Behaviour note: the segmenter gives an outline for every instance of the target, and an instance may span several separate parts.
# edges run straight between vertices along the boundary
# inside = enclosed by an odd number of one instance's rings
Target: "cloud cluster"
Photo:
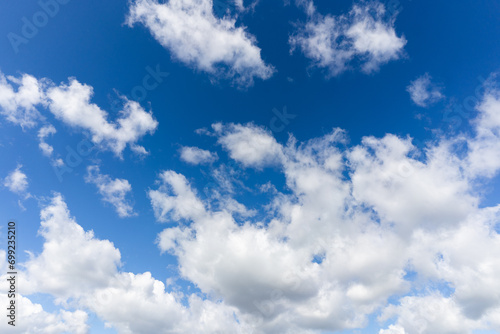
[[[127,21],[130,26],[140,23],[147,27],[156,40],[164,47],[169,50],[174,58],[198,70],[209,73],[216,77],[220,76],[230,78],[239,84],[245,86],[252,85],[254,78],[266,79],[270,78],[274,71],[273,67],[265,63],[261,57],[261,50],[257,47],[255,38],[245,31],[245,27],[235,27],[235,19],[226,16],[219,18],[213,14],[213,0],[171,0],[165,3],[160,3],[156,0],[136,0],[131,2],[129,15]]]
[[[498,155],[488,155],[488,165],[477,161],[487,147],[495,148],[500,138],[499,123],[495,121],[500,112],[499,90],[488,89],[477,108],[479,115],[474,123],[475,135],[440,139],[422,151],[413,146],[410,139],[388,134],[381,138],[365,137],[359,145],[346,147],[346,133],[338,128],[325,136],[299,144],[292,136],[286,145],[281,145],[266,131],[253,125],[214,124],[218,140],[231,158],[245,166],[260,169],[268,165],[269,152],[275,152],[274,166],[278,165],[286,181],[287,192],[275,192],[269,205],[260,208],[268,218],[239,221],[230,210],[208,205],[183,175],[170,170],[161,173],[160,188],[149,192],[158,220],[180,223],[162,231],[157,238],[160,249],[178,257],[181,276],[196,284],[204,293],[238,310],[238,320],[262,333],[331,331],[366,327],[369,315],[380,312],[379,321],[388,327],[380,333],[469,333],[476,329],[500,330],[498,319],[500,312],[500,286],[496,278],[500,273],[500,236],[495,229],[499,221],[500,206],[481,207],[481,193],[475,186],[479,178],[495,176],[500,167]],[[463,140],[468,148],[463,152]]]
[[[362,70],[367,73],[377,71],[380,66],[390,61],[399,59],[402,55],[406,41],[404,37],[398,37],[394,28],[394,17],[387,17],[385,6],[377,1],[355,4],[348,14],[336,16],[329,14],[325,15],[318,13],[312,1],[301,2],[305,8],[308,16],[307,22],[294,34],[289,39],[292,51],[296,48],[300,48],[304,55],[312,61],[314,66],[327,69],[330,76],[336,76],[347,70],[355,58],[361,65]]]
[[[93,92],[92,87],[81,83],[72,77],[67,84],[55,85],[47,79],[37,79],[32,76],[25,74],[20,78],[6,77],[0,72],[0,113],[4,115],[7,120],[25,127],[34,127],[39,119],[43,118],[38,108],[46,108],[58,119],[68,126],[79,128],[90,133],[92,137],[92,142],[112,151],[119,157],[128,144],[135,152],[145,152],[145,148],[136,144],[142,137],[155,131],[158,125],[151,112],[147,112],[136,102],[123,98],[123,108],[119,113],[119,117],[113,122],[108,121],[108,113],[96,105],[90,102]],[[52,154],[52,147],[44,142],[45,137],[56,132],[52,126],[46,126],[39,129],[40,149],[47,155]]]
[[[204,300],[195,295],[184,296],[180,293],[166,292],[164,283],[153,278],[149,272],[137,274],[120,271],[121,261],[120,253],[110,241],[97,239],[91,231],[85,231],[71,216],[67,206],[61,195],[55,194],[50,202],[41,211],[41,234],[45,240],[42,252],[37,255],[31,254],[31,259],[22,265],[20,288],[25,295],[36,293],[47,293],[56,298],[55,302],[65,308],[75,308],[74,312],[62,309],[56,313],[48,313],[24,296],[17,296],[22,310],[18,315],[23,321],[20,328],[25,328],[27,333],[71,333],[84,334],[89,333],[88,312],[93,312],[106,323],[125,334],[138,333],[241,333],[239,324],[234,320],[233,309],[219,302]],[[5,275],[1,276],[0,290],[5,297],[8,289]],[[5,251],[2,252],[0,267],[6,269]],[[2,322],[0,328],[5,328],[7,322]]]
[[[409,93],[411,98],[414,103],[421,107],[427,107],[444,98],[443,94],[441,92],[441,88],[431,82],[431,76],[427,73],[424,74],[410,83],[410,84],[407,88],[408,93]]]
[[[484,156],[500,142],[500,90],[489,86],[477,107],[478,117],[473,122],[473,134],[439,138],[421,151],[412,145],[411,139],[388,134],[381,138],[366,137],[357,145],[349,146],[346,132],[338,128],[321,137],[299,143],[292,135],[286,144],[278,143],[269,132],[253,124],[213,124],[213,134],[228,156],[247,170],[253,168],[263,173],[278,173],[285,181],[285,187],[259,184],[248,187],[268,191],[268,202],[263,205],[253,201],[239,204],[259,213],[242,217],[230,207],[211,205],[213,200],[227,201],[227,197],[203,197],[184,175],[171,170],[161,172],[157,184],[148,193],[157,221],[171,223],[157,237],[159,249],[177,256],[180,276],[196,285],[203,295],[166,291],[166,285],[148,274],[120,271],[120,253],[110,241],[98,239],[75,222],[61,196],[56,194],[41,212],[41,234],[45,239],[43,251],[25,263],[22,286],[26,295],[38,292],[52,294],[58,303],[75,307],[67,316],[72,320],[64,320],[62,311],[53,316],[54,322],[76,323],[85,332],[85,312],[92,312],[121,333],[316,333],[366,327],[369,317],[376,316],[382,328],[379,334],[448,333],[468,333],[480,329],[500,331],[500,235],[497,230],[500,219],[500,205],[486,206],[480,202],[485,193],[477,187],[479,180],[495,176],[500,168],[498,155]],[[238,194],[226,189],[225,194]],[[233,187],[243,184],[232,181]]]
[[[94,184],[97,186],[99,193],[104,201],[113,205],[117,213],[121,218],[128,217],[135,215],[133,208],[129,200],[127,200],[127,194],[132,193],[132,188],[128,180],[122,179],[112,179],[109,175],[101,174],[99,166],[87,166],[87,174],[85,178],[85,182]]]

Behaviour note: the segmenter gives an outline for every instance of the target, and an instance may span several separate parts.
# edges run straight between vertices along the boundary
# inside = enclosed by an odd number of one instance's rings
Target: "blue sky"
[[[495,281],[499,270],[498,180],[500,137],[500,91],[498,83],[500,44],[500,5],[494,1],[467,2],[395,1],[305,1],[174,0],[98,1],[24,0],[0,4],[0,153],[0,210],[2,217],[0,248],[5,252],[7,220],[17,221],[21,311],[16,329],[1,322],[2,331],[17,333],[331,333],[500,333],[500,285]],[[289,274],[300,283],[290,285]]]

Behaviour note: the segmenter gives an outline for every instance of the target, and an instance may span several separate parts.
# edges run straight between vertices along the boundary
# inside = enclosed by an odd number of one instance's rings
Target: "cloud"
[[[360,63],[363,71],[367,73],[377,71],[380,66],[390,61],[399,59],[402,55],[406,41],[404,37],[398,37],[394,28],[394,18],[387,18],[385,6],[379,2],[365,2],[354,5],[348,14],[336,16],[328,14],[324,15],[318,13],[312,1],[298,3],[306,9],[308,20],[296,33],[290,36],[289,41],[293,52],[296,48],[300,48],[306,57],[312,60],[314,66],[328,69],[329,76],[336,76],[347,70],[354,58]]]
[[[156,219],[162,222],[166,222],[171,218],[175,220],[184,219],[188,219],[205,214],[205,210],[203,204],[189,188],[186,184],[186,180],[184,176],[172,171],[166,171],[160,174],[160,179],[163,185],[157,190],[150,190],[149,195],[155,213]]]
[[[381,329],[379,332],[379,334],[404,334],[406,333],[403,327],[396,325],[391,325],[387,328],[389,329]]]
[[[212,152],[195,147],[191,147],[183,146],[180,151],[180,156],[181,160],[193,165],[206,164],[212,163],[218,159],[217,154]]]
[[[212,126],[219,137],[218,142],[228,151],[231,158],[241,163],[247,167],[253,167],[262,168],[262,167],[279,163],[282,157],[281,147],[271,135],[265,129],[252,125],[245,126],[237,124],[222,125],[217,123]]]
[[[16,305],[16,318],[15,327],[17,332],[28,333],[39,333],[62,334],[66,333],[87,334],[90,326],[87,324],[88,314],[84,311],[78,309],[74,311],[62,310],[57,310],[53,312],[49,312],[43,309],[42,305],[33,302],[28,298],[18,292],[25,288],[25,276],[17,275],[17,292],[15,297]],[[11,275],[5,274],[0,275],[0,304],[7,306],[10,302],[9,294],[10,286],[9,279]],[[5,250],[0,249],[0,269],[2,273],[9,272],[8,268],[7,255]],[[9,318],[4,321],[0,322],[0,331],[8,333],[12,332],[12,326],[8,324]]]
[[[194,294],[187,297],[185,305],[182,300],[183,294],[166,292],[164,283],[153,278],[149,272],[137,274],[120,271],[120,252],[110,241],[97,239],[92,231],[85,231],[71,216],[67,206],[61,195],[55,194],[50,203],[44,206],[41,213],[41,234],[45,240],[42,253],[33,256],[27,262],[20,264],[21,271],[19,275],[22,279],[19,286],[29,294],[40,293],[48,293],[56,298],[55,303],[60,307],[56,313],[48,313],[43,311],[40,305],[33,304],[26,298],[22,297],[22,313],[30,317],[23,320],[22,326],[32,325],[48,333],[88,333],[88,327],[85,323],[87,319],[87,312],[94,313],[109,326],[113,327],[121,334],[174,333],[185,334],[201,332],[206,333],[242,333],[241,326],[234,318],[235,309],[217,301],[204,300]],[[6,291],[6,276],[2,275],[0,290]],[[64,309],[71,306],[78,306],[79,310],[72,312]],[[1,266],[5,267],[5,259]]]
[[[97,105],[90,102],[93,92],[93,87],[78,82],[75,78],[70,78],[68,84],[55,85],[48,79],[37,79],[32,76],[25,74],[20,78],[6,77],[0,71],[0,111],[8,120],[24,127],[34,127],[39,119],[43,118],[38,108],[47,108],[59,120],[67,125],[87,131],[92,135],[92,141],[103,148],[113,151],[115,155],[121,157],[123,151],[128,144],[134,152],[141,154],[147,153],[145,149],[136,143],[147,134],[152,134],[156,129],[158,125],[151,112],[147,112],[136,102],[123,97],[123,109],[119,111],[119,117],[113,122],[108,121],[108,113],[101,109]],[[46,154],[52,151],[50,146],[42,140],[49,135],[55,133],[49,125],[40,129],[39,136],[41,149]],[[17,92],[13,89],[17,85]]]
[[[42,151],[45,156],[49,157],[52,155],[53,151],[53,147],[45,142],[45,138],[56,133],[56,130],[54,126],[50,125],[46,125],[39,129],[38,135],[39,141],[39,147]]]
[[[44,82],[38,80],[32,76],[24,73],[19,79],[12,76],[6,76],[0,71],[0,114],[3,114],[7,120],[24,128],[33,128],[42,117],[36,107],[46,103],[44,96]]]
[[[104,201],[113,205],[117,213],[121,218],[128,217],[135,215],[133,208],[129,201],[126,198],[128,193],[132,192],[132,187],[128,181],[124,179],[113,179],[108,175],[101,174],[99,166],[93,166],[87,167],[87,174],[84,180],[88,183],[92,183],[96,185]]]
[[[213,204],[214,197],[203,199],[186,177],[173,171],[162,171],[156,189],[150,191],[151,202],[158,220],[175,223],[158,234],[158,246],[162,252],[168,252],[177,257],[181,276],[195,284],[204,293],[235,309],[239,322],[263,333],[336,331],[366,327],[369,316],[380,314],[380,321],[395,321],[379,333],[467,333],[481,329],[499,330],[500,299],[498,278],[500,265],[500,236],[496,230],[500,220],[500,205],[489,207],[481,203],[485,195],[476,182],[496,174],[500,167],[493,155],[485,170],[468,168],[479,156],[478,150],[493,149],[500,138],[500,126],[495,115],[500,114],[499,91],[490,87],[477,105],[478,117],[472,122],[474,134],[439,139],[421,150],[414,146],[411,139],[388,134],[380,138],[365,136],[358,145],[348,147],[345,131],[337,129],[322,137],[300,143],[292,137],[285,145],[279,143],[266,131],[251,124],[214,124],[214,134],[229,156],[247,168],[255,168],[264,173],[263,166],[269,166],[270,157],[279,157],[273,165],[285,179],[286,187],[272,193],[268,204],[259,206],[258,214],[239,221],[235,212]]]
[[[45,239],[43,251],[40,255],[33,257],[23,265],[26,269],[28,283],[25,284],[26,289],[31,293],[37,292],[48,293],[62,300],[73,297],[79,297],[100,287],[107,287],[112,277],[116,274],[117,268],[120,264],[120,253],[110,241],[96,239],[92,231],[86,232],[71,216],[66,204],[61,195],[57,194],[51,200],[50,204],[44,207],[41,213],[41,226],[40,233]]]
[[[447,298],[443,297],[438,294],[432,294],[424,297],[417,296],[405,297],[401,299],[399,307],[392,305],[386,308],[381,318],[383,320],[392,314],[398,314],[398,325],[394,326],[389,330],[381,331],[381,334],[403,333],[448,333],[465,334],[470,333],[475,329],[481,328],[481,324],[464,316],[458,304],[451,298]]]
[[[484,97],[477,106],[479,113],[478,117],[474,120],[476,133],[475,139],[467,143],[470,149],[465,166],[467,172],[473,176],[482,176],[491,177],[496,174],[500,167],[500,160],[497,153],[500,148],[500,143],[498,139],[500,136],[500,89],[487,86]]]
[[[257,47],[255,38],[246,31],[245,27],[235,27],[235,19],[228,17],[218,18],[214,15],[211,0],[171,0],[165,3],[159,3],[155,0],[136,0],[131,3],[127,23],[131,26],[136,23],[140,23],[147,27],[156,40],[164,47],[169,50],[174,58],[189,66],[217,77],[231,78],[238,84],[243,86],[252,85],[254,78],[266,79],[270,78],[274,71],[273,67],[266,64],[261,57],[261,50]]]
[[[410,83],[406,90],[408,91],[413,102],[419,106],[423,107],[427,107],[444,98],[443,94],[441,92],[441,88],[437,86],[431,82],[431,76],[427,73],[426,73]]]
[[[18,194],[22,194],[25,193],[28,187],[28,181],[27,177],[25,173],[21,171],[22,165],[18,165],[15,170],[11,171],[4,180],[4,186],[8,188],[10,191]]]
[[[18,294],[16,299],[17,307],[17,319],[15,328],[18,333],[38,333],[63,334],[67,333],[82,334],[88,334],[90,326],[87,324],[88,316],[86,312],[80,310],[72,311],[60,310],[57,312],[51,313],[44,310],[40,304],[33,303],[27,298]],[[12,332],[12,326],[7,324],[8,318],[0,323],[0,330],[5,333]],[[8,305],[9,301],[7,297],[7,293],[8,289],[3,289],[0,299],[1,305]]]
[[[47,96],[50,100],[49,104],[49,108],[56,118],[71,126],[81,128],[89,131],[92,135],[92,141],[97,144],[101,144],[105,147],[111,149],[116,155],[120,156],[127,145],[133,146],[140,138],[149,133],[153,133],[158,126],[158,122],[155,120],[150,112],[146,112],[137,102],[124,98],[123,110],[120,111],[120,116],[113,124],[107,121],[108,114],[90,101],[93,91],[92,87],[79,83],[76,79],[71,79],[69,83],[50,88],[47,92]]]

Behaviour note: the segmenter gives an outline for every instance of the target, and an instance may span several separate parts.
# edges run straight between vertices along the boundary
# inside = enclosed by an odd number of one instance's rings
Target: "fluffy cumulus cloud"
[[[42,117],[36,107],[46,103],[43,91],[44,82],[38,80],[34,77],[30,75],[24,74],[19,78],[11,76],[6,76],[0,71],[0,114],[3,114],[7,120],[24,128],[30,128],[36,125],[37,121]]]
[[[403,54],[403,49],[406,43],[405,38],[397,35],[394,26],[394,17],[389,17],[384,4],[374,1],[355,4],[348,14],[335,16],[330,14],[324,15],[318,13],[312,1],[302,1],[298,3],[305,8],[308,16],[307,22],[295,33],[289,39],[292,49],[298,48],[312,61],[314,66],[327,69],[330,76],[336,76],[348,69],[355,59],[360,64],[363,71],[369,73],[378,70],[380,66],[390,61],[399,59]]]
[[[360,144],[349,147],[345,131],[337,129],[322,137],[300,143],[292,137],[285,145],[279,143],[265,130],[254,125],[214,124],[214,133],[230,157],[245,167],[261,170],[269,164],[269,157],[274,153],[273,165],[284,177],[287,184],[283,192],[271,186],[269,204],[259,207],[259,215],[241,219],[228,207],[211,205],[214,199],[203,196],[186,177],[173,171],[161,172],[158,187],[150,190],[149,195],[158,220],[175,224],[162,231],[157,240],[160,250],[177,256],[181,276],[197,285],[202,292],[236,310],[235,315],[242,326],[259,333],[313,333],[366,327],[369,316],[379,315],[380,334],[427,333],[468,333],[481,329],[499,330],[500,298],[499,272],[500,236],[496,230],[500,216],[500,206],[486,207],[480,204],[484,194],[476,181],[496,175],[500,167],[498,155],[487,156],[488,163],[478,161],[491,146],[493,150],[500,139],[496,115],[500,114],[499,89],[489,88],[477,106],[478,116],[473,122],[474,133],[450,138],[441,138],[421,150],[412,145],[412,139],[388,134],[381,138],[365,137]]]
[[[121,256],[119,251],[109,240],[100,240],[90,231],[85,231],[71,215],[62,195],[55,194],[49,203],[42,208],[40,234],[45,240],[41,254],[31,254],[31,258],[21,266],[19,287],[25,295],[17,297],[20,307],[19,319],[23,319],[20,329],[27,333],[68,333],[89,334],[88,313],[94,313],[107,324],[123,334],[140,333],[242,333],[241,326],[234,318],[234,314],[237,310],[217,301],[204,300],[195,295],[184,296],[180,293],[170,293],[165,291],[165,284],[153,278],[149,272],[136,274],[120,271]],[[40,305],[32,302],[26,297],[35,293],[47,293],[53,296],[60,310],[54,313],[45,312]],[[6,301],[7,275],[2,275],[0,285],[1,299]],[[5,253],[2,249],[0,267],[6,269]],[[1,323],[0,328],[5,328],[5,322]]]
[[[52,313],[45,311],[41,305],[31,302],[31,300],[18,294],[16,301],[18,308],[17,319],[23,319],[16,321],[15,333],[19,333],[36,334],[34,333],[61,334],[71,333],[78,334],[88,334],[90,326],[87,324],[88,314],[81,310],[72,311],[62,310]],[[0,323],[0,330],[4,333],[13,333],[11,324],[10,326],[6,320]],[[7,297],[7,293],[8,289],[1,289],[2,293],[0,297],[0,303],[7,306],[10,301]]]
[[[201,149],[197,147],[189,147],[185,146],[180,149],[180,158],[187,163],[194,165],[205,164],[211,163],[217,160],[218,158],[217,154],[209,151]]]
[[[129,15],[127,21],[129,25],[140,23],[147,27],[156,40],[169,51],[174,58],[198,70],[206,72],[216,77],[222,76],[234,79],[239,84],[244,86],[253,84],[254,78],[267,79],[273,74],[274,70],[272,66],[266,64],[261,57],[261,49],[257,47],[255,38],[247,32],[245,27],[235,27],[235,20],[227,15],[221,18],[214,16],[212,0],[171,0],[162,4],[155,0],[136,0],[131,2]]]
[[[41,212],[41,226],[40,233],[45,239],[43,250],[41,254],[34,256],[24,264],[26,271],[25,277],[29,283],[24,284],[28,293],[37,292],[49,293],[58,298],[64,300],[71,297],[77,297],[101,287],[106,287],[117,271],[117,267],[120,263],[120,253],[110,241],[96,239],[92,231],[84,231],[71,215],[68,208],[61,195],[56,194],[51,201]]]
[[[112,179],[109,175],[101,174],[99,166],[94,165],[87,168],[87,174],[84,180],[88,183],[92,183],[96,185],[101,196],[104,201],[112,205],[115,209],[118,215],[123,218],[135,215],[130,200],[127,199],[127,195],[133,190],[128,180],[122,179]]]
[[[427,73],[426,73],[410,83],[410,85],[406,88],[413,102],[419,106],[423,107],[427,107],[432,104],[444,98],[440,87],[431,82],[431,76]]]
[[[3,183],[5,187],[6,187],[12,192],[19,194],[25,193],[29,185],[27,176],[21,169],[23,165],[18,165],[15,170],[11,171],[5,178]]]
[[[255,167],[259,168],[277,163],[282,159],[282,149],[275,139],[269,132],[259,127],[252,125],[228,124],[227,126],[216,122],[212,127],[219,137],[218,142],[228,151],[231,158],[247,167]]]
[[[93,87],[81,83],[72,77],[67,83],[56,85],[47,79],[37,79],[32,76],[25,74],[19,78],[11,77],[5,77],[0,71],[0,113],[4,115],[7,120],[25,127],[34,127],[43,116],[39,109],[47,109],[59,120],[65,124],[88,132],[92,137],[92,142],[112,151],[121,158],[123,150],[128,146],[135,152],[139,154],[147,153],[145,149],[136,143],[143,137],[155,131],[158,125],[151,112],[146,111],[136,102],[123,98],[123,107],[115,121],[110,121],[107,112],[90,102],[93,92]],[[54,149],[44,141],[46,137],[55,133],[55,128],[50,125],[42,127],[39,131],[40,148],[45,155],[50,155]]]

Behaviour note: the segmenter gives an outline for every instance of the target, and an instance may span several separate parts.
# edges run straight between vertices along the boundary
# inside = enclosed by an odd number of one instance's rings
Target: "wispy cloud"
[[[409,93],[411,98],[414,103],[421,107],[427,107],[431,105],[444,98],[444,96],[441,92],[441,89],[442,88],[431,82],[432,78],[427,72],[425,74],[410,83],[410,84],[407,88],[408,93]]]
[[[85,178],[85,182],[95,184],[104,201],[113,205],[117,213],[121,218],[128,217],[135,215],[133,208],[126,196],[133,190],[128,180],[122,179],[112,179],[109,175],[101,174],[99,166],[94,166],[87,167],[87,174]]]
[[[328,14],[324,15],[318,13],[312,1],[298,2],[307,12],[308,20],[297,32],[290,36],[289,40],[293,53],[294,48],[300,48],[306,57],[312,60],[314,66],[327,69],[330,76],[336,76],[347,70],[354,59],[359,61],[364,72],[369,73],[378,70],[380,66],[390,61],[399,59],[403,54],[403,49],[406,43],[406,38],[397,36],[394,26],[394,17],[387,17],[385,6],[379,2],[363,2],[354,5],[348,14],[336,16]]]
[[[183,146],[180,150],[180,156],[181,160],[193,165],[206,164],[212,163],[218,159],[218,157],[216,153],[205,150],[195,147],[191,147]]]
[[[39,129],[38,133],[39,143],[39,147],[42,151],[44,155],[48,157],[52,156],[53,151],[53,147],[45,142],[45,139],[50,136],[56,133],[56,130],[54,126],[50,125],[46,125]]]

